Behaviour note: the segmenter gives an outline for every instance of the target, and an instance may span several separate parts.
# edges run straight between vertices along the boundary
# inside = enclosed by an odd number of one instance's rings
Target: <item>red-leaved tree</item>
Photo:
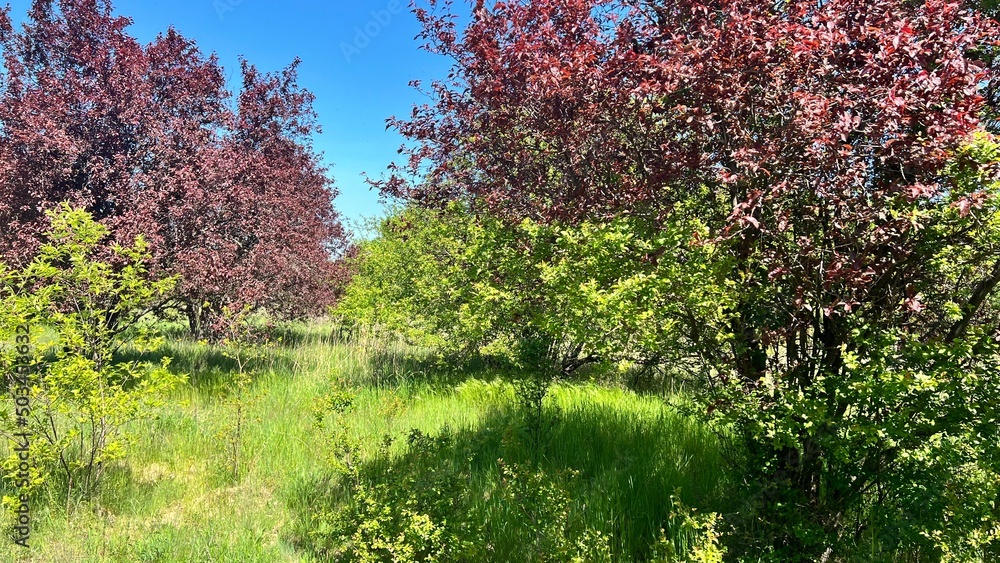
[[[514,221],[527,217],[547,222],[601,220],[625,214],[662,224],[681,205],[706,223],[727,257],[720,264],[735,289],[721,324],[692,316],[669,319],[689,326],[688,346],[707,368],[709,414],[735,424],[757,485],[780,560],[829,558],[864,537],[895,537],[936,550],[982,549],[980,519],[999,516],[988,499],[959,514],[947,499],[957,490],[993,495],[1000,467],[982,462],[996,455],[998,288],[1000,279],[993,141],[983,131],[987,106],[983,88],[996,81],[988,63],[1000,37],[995,21],[956,2],[941,0],[785,0],[518,0],[476,4],[469,28],[459,31],[450,2],[433,0],[417,10],[429,48],[456,61],[450,79],[433,84],[434,103],[415,108],[412,117],[389,122],[415,143],[404,150],[410,159],[377,184],[386,193],[429,205],[457,199]]]
[[[263,74],[244,62],[242,89],[235,99],[225,88],[224,73],[214,56],[204,56],[193,42],[171,29],[144,46],[128,34],[129,19],[115,16],[108,0],[35,0],[22,29],[14,30],[8,12],[0,13],[0,50],[3,56],[3,82],[0,86],[0,247],[0,259],[19,265],[35,253],[46,225],[44,212],[63,200],[87,210],[112,230],[108,244],[128,244],[140,233],[150,241],[155,262],[154,275],[181,275],[182,281],[172,303],[186,312],[196,333],[204,332],[223,309],[266,308],[278,314],[298,315],[328,305],[333,295],[334,257],[347,238],[332,203],[336,193],[309,140],[317,128],[311,95],[296,84],[296,63],[280,74]]]

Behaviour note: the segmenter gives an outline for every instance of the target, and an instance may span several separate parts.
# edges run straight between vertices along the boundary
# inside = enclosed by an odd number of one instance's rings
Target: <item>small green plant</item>
[[[545,400],[552,382],[551,378],[544,375],[530,375],[514,381],[515,395],[518,407],[518,433],[516,437],[531,453],[533,459],[536,464],[544,452],[550,431],[557,421],[558,417],[556,412],[547,413],[545,407]],[[549,410],[555,410],[554,406]]]
[[[237,483],[249,469],[252,460],[247,458],[247,438],[251,422],[260,422],[259,417],[254,417],[251,412],[262,397],[252,389],[255,377],[263,364],[275,355],[275,346],[266,332],[258,331],[250,317],[251,311],[249,307],[235,313],[224,308],[225,329],[224,338],[219,344],[222,355],[234,362],[234,370],[227,400],[228,416],[216,436],[224,446],[223,465],[227,476]]]
[[[249,468],[250,462],[246,456],[246,444],[249,427],[252,421],[259,422],[259,417],[253,417],[251,413],[253,408],[259,400],[259,396],[255,395],[250,388],[253,382],[251,374],[241,371],[233,375],[231,386],[231,393],[227,400],[228,416],[221,428],[216,434],[216,438],[223,444],[223,464],[225,472],[231,480],[237,483]]]
[[[673,509],[670,515],[669,526],[672,532],[668,538],[666,530],[661,530],[661,537],[654,547],[651,561],[658,563],[723,563],[726,550],[721,544],[721,533],[717,530],[722,518],[716,513],[698,514],[696,510],[687,506],[676,495],[671,497]]]
[[[86,212],[64,206],[49,214],[51,225],[47,240],[34,260],[21,270],[0,269],[0,342],[14,342],[17,326],[30,326],[28,348],[34,373],[29,392],[30,412],[15,412],[11,405],[0,406],[0,430],[12,446],[21,441],[15,435],[30,436],[31,489],[52,484],[52,475],[63,477],[68,501],[74,489],[88,497],[95,491],[110,465],[124,457],[133,438],[128,424],[152,416],[168,392],[185,379],[167,369],[171,360],[165,358],[157,365],[137,359],[124,361],[119,353],[128,348],[133,357],[158,349],[162,341],[153,327],[143,320],[165,297],[176,281],[172,279],[151,281],[145,265],[149,258],[148,246],[140,236],[131,247],[111,246],[111,256],[100,255],[99,248],[109,232]],[[8,475],[15,475],[19,460],[13,446],[3,463]],[[8,348],[0,358],[1,368],[9,367],[13,359]]]
[[[340,476],[355,480],[357,476],[357,463],[360,452],[360,444],[348,432],[344,422],[347,415],[353,410],[355,397],[353,393],[338,385],[330,391],[315,399],[312,409],[314,427],[325,436],[325,450],[327,455],[326,459],[336,473]]]

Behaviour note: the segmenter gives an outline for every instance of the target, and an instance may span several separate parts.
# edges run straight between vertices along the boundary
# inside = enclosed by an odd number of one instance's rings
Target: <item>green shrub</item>
[[[339,481],[339,502],[316,512],[310,536],[312,550],[333,560],[366,562],[399,561],[611,561],[610,538],[598,530],[588,529],[582,514],[573,507],[570,485],[580,477],[573,470],[554,474],[499,460],[498,473],[483,492],[472,484],[474,479],[467,457],[450,455],[457,446],[450,431],[434,437],[415,430],[409,435],[407,452],[401,460],[390,462],[387,446],[366,472],[355,466]]]
[[[140,237],[131,248],[113,247],[110,256],[99,256],[100,243],[109,231],[84,212],[64,206],[50,215],[52,223],[48,241],[34,260],[21,270],[0,269],[0,342],[17,342],[18,327],[31,327],[24,349],[4,348],[0,366],[6,373],[14,363],[26,360],[13,353],[27,351],[33,373],[25,394],[31,402],[31,415],[19,416],[9,398],[0,407],[0,429],[11,446],[3,463],[8,475],[16,477],[19,460],[14,448],[18,441],[14,434],[27,433],[31,438],[30,457],[32,461],[30,489],[50,485],[55,474],[62,478],[68,494],[75,489],[89,496],[95,489],[111,464],[125,456],[133,437],[127,428],[131,422],[151,416],[167,392],[184,379],[168,371],[169,358],[156,365],[115,355],[128,346],[136,355],[156,349],[162,343],[152,326],[142,320],[160,302],[175,283],[174,279],[148,280],[148,246]],[[19,382],[11,379],[12,387],[20,388]]]
[[[717,513],[698,514],[695,510],[684,505],[676,496],[672,498],[674,510],[671,514],[670,525],[676,531],[670,538],[663,529],[660,540],[654,547],[651,561],[658,563],[722,563],[726,550],[721,544],[721,535],[718,529],[721,518]]]
[[[225,400],[227,409],[223,424],[215,436],[223,446],[220,467],[229,481],[238,482],[249,470],[254,459],[248,454],[248,437],[251,423],[260,421],[259,417],[252,416],[251,412],[262,396],[253,390],[253,383],[265,363],[275,355],[275,344],[267,330],[260,330],[251,317],[251,307],[245,307],[242,311],[234,312],[224,308],[219,324],[222,328],[219,333],[223,338],[219,344],[221,355],[233,362],[232,378],[228,388],[229,394]]]
[[[411,207],[400,209],[377,225],[377,238],[362,244],[356,262],[357,272],[334,312],[349,323],[386,328],[418,342],[467,356],[476,354],[507,359],[517,364],[541,342],[548,369],[567,375],[593,363],[621,375],[641,367],[669,364],[687,356],[675,345],[683,335],[678,332],[678,319],[694,315],[713,321],[719,318],[722,295],[715,247],[688,245],[693,236],[708,236],[701,222],[690,217],[690,210],[680,209],[674,218],[654,230],[648,222],[629,218],[577,226],[540,224],[527,219],[516,225],[505,224],[485,214],[475,215],[457,205],[437,211]]]

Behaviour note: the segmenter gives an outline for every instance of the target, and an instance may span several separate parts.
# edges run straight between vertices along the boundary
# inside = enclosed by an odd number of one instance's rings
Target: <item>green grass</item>
[[[668,525],[675,490],[685,503],[706,511],[727,509],[719,490],[724,478],[715,437],[659,399],[588,383],[563,383],[549,392],[538,447],[529,447],[511,387],[487,366],[474,370],[449,369],[396,343],[386,344],[371,338],[348,344],[339,340],[327,325],[300,325],[286,332],[277,354],[257,366],[258,374],[246,392],[240,475],[233,477],[224,439],[235,422],[234,363],[218,350],[172,336],[162,353],[175,359],[172,367],[191,376],[154,418],[133,427],[138,439],[124,463],[109,476],[95,500],[67,502],[57,493],[33,501],[34,528],[29,551],[5,542],[0,548],[1,561],[317,561],[314,514],[322,510],[335,511],[350,500],[351,493],[330,465],[327,438],[337,429],[314,424],[313,401],[334,389],[347,389],[354,397],[354,408],[343,417],[341,431],[359,446],[358,472],[370,482],[401,477],[445,463],[468,478],[469,510],[483,519],[482,539],[491,543],[494,560],[515,556],[523,546],[524,513],[494,500],[503,482],[501,466],[527,467],[553,481],[567,496],[575,521],[610,538],[616,558],[627,560],[647,555],[661,528]],[[406,438],[414,428],[429,436],[445,435],[449,438],[418,459]]]

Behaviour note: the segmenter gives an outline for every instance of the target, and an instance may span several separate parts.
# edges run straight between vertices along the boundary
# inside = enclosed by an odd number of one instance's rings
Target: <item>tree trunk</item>
[[[200,339],[204,336],[202,312],[203,308],[199,305],[189,301],[186,311],[189,323],[189,327],[191,336],[196,339]]]

